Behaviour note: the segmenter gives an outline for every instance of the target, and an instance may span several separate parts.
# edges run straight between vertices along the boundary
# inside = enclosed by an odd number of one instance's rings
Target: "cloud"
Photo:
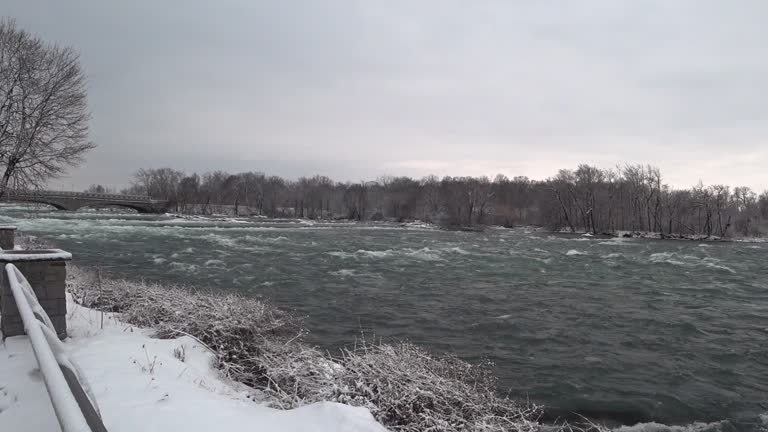
[[[766,188],[764,138],[768,133],[768,79],[768,58],[764,54],[766,2],[754,0],[735,5],[713,1],[521,1],[300,1],[294,2],[204,1],[131,2],[8,0],[3,12],[48,40],[78,47],[89,78],[93,138],[100,146],[67,181],[82,185],[92,182],[123,183],[137,167],[170,166],[188,170],[255,169],[292,177],[319,172],[340,179],[372,178],[382,174],[502,174],[543,178],[581,162],[607,166],[625,162],[657,164],[676,186],[687,186],[699,180]]]

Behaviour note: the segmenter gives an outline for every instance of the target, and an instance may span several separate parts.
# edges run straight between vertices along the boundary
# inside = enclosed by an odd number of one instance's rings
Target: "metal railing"
[[[100,193],[65,191],[35,190],[34,189],[28,190],[11,189],[7,191],[7,196],[30,197],[54,197],[77,198],[85,198],[109,200],[135,201],[146,202],[154,202],[160,200],[155,200],[147,195],[134,195],[122,194]]]
[[[107,432],[102,421],[95,401],[73,360],[67,355],[64,345],[59,340],[51,320],[40,304],[30,284],[14,264],[6,264],[5,271],[9,285],[41,372],[57,418],[63,432]]]

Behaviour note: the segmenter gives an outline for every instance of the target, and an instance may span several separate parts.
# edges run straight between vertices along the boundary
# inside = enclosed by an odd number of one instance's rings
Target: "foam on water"
[[[602,258],[607,259],[612,259],[623,258],[624,256],[623,254],[619,253],[609,253],[611,254],[603,255]]]
[[[726,420],[714,422],[696,422],[685,425],[668,425],[654,422],[640,423],[630,426],[622,426],[612,429],[615,432],[727,432],[735,430],[734,425]]]
[[[588,253],[586,252],[573,249],[566,251],[565,255],[570,256],[588,255]]]
[[[719,270],[723,270],[732,273],[736,273],[735,270],[721,263],[720,260],[712,257],[708,257],[700,258],[693,255],[681,254],[678,252],[662,252],[660,253],[654,253],[649,256],[649,261],[655,263],[665,263],[677,266],[693,268],[698,267],[704,267]]]
[[[462,255],[470,255],[471,253],[459,247],[453,247],[448,249],[449,252],[453,252]]]
[[[427,247],[415,250],[413,249],[408,249],[404,250],[405,254],[412,257],[422,260],[427,261],[438,261],[442,260],[438,252]]]
[[[640,246],[641,243],[635,240],[628,238],[618,237],[606,241],[598,242],[599,245],[612,246]]]
[[[399,250],[358,250],[354,252],[335,251],[325,252],[329,255],[345,259],[379,259],[397,257],[409,257],[426,261],[438,261],[442,259],[439,255],[438,251],[425,247],[419,249],[407,248]]]
[[[350,269],[343,269],[335,271],[334,271],[328,273],[335,276],[344,277],[350,277],[355,276],[357,275],[354,270]]]
[[[198,267],[194,264],[185,263],[181,262],[176,262],[174,261],[169,264],[171,271],[180,272],[184,272],[192,274],[197,272]]]

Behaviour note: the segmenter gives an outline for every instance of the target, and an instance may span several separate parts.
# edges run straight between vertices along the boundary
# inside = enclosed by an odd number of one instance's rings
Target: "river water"
[[[73,213],[5,206],[0,211],[0,223],[15,223],[21,230],[50,240],[72,253],[79,264],[102,266],[114,274],[264,296],[307,318],[311,342],[331,349],[351,342],[363,332],[369,337],[407,339],[438,352],[454,353],[470,361],[486,358],[495,362],[500,387],[514,396],[546,404],[548,417],[567,417],[576,412],[616,424],[647,422],[680,425],[704,422],[713,430],[766,430],[768,420],[768,244],[610,239],[555,235],[500,229],[478,233],[441,231],[430,227],[262,220],[184,220],[170,217],[88,212]]]

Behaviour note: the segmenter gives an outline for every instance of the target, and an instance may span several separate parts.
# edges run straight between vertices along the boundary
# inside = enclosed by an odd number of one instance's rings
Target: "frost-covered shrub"
[[[142,281],[132,281],[102,277],[95,272],[69,265],[68,280],[68,289],[78,303],[90,308],[119,313],[122,321],[138,326],[154,328],[158,338],[173,338],[183,335],[193,336],[206,345],[216,354],[218,365],[232,379],[256,387],[268,386],[271,382],[260,362],[267,356],[285,354],[287,350],[299,349],[299,341],[305,333],[300,319],[257,298],[233,294],[222,294],[193,290],[181,286],[165,285]]]
[[[364,345],[345,352],[333,399],[339,402],[367,407],[380,422],[393,431],[538,431],[540,409],[533,405],[520,403],[496,394],[495,380],[490,371],[489,364],[472,365],[453,356],[437,357],[410,343]]]

